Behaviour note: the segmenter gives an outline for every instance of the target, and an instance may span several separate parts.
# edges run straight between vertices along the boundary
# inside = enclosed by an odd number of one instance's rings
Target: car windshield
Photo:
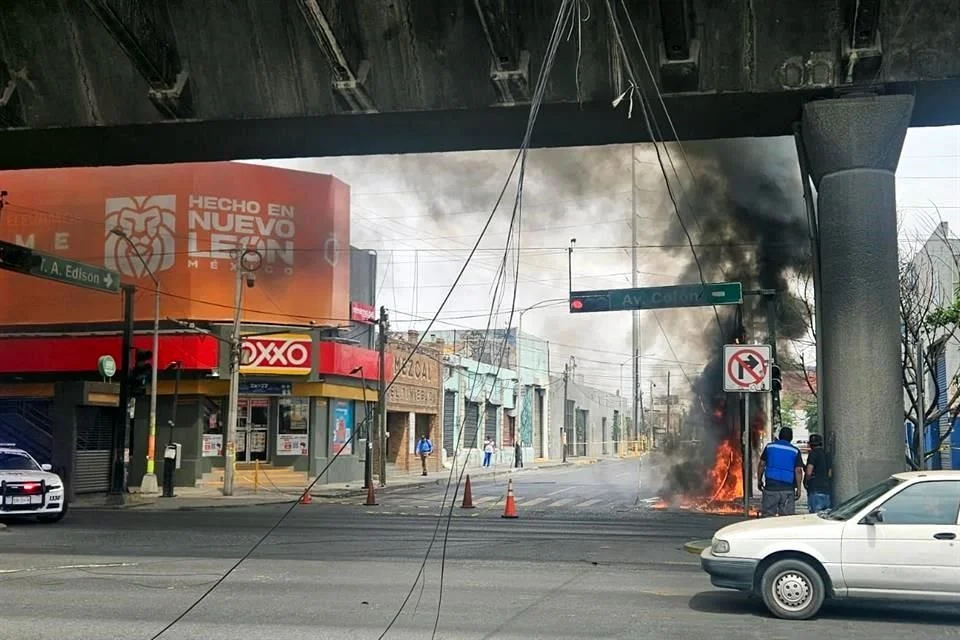
[[[832,520],[838,520],[842,521],[850,518],[860,511],[866,506],[892,489],[904,481],[893,476],[884,481],[865,490],[842,503],[832,509],[819,513],[821,517]]]
[[[36,463],[28,456],[24,454],[11,452],[2,452],[0,455],[0,471],[36,471],[40,470]]]

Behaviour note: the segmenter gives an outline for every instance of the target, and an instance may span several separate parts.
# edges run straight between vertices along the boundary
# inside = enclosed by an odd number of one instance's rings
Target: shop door
[[[465,406],[464,431],[462,439],[460,443],[460,448],[467,449],[472,449],[482,446],[482,441],[478,443],[479,411],[479,403],[466,401]]]
[[[76,494],[105,492],[109,490],[112,462],[112,445],[114,422],[116,409],[99,407],[78,407],[76,415],[77,433],[75,462],[72,477],[72,491]]]
[[[268,457],[268,439],[270,398],[240,398],[238,404],[238,421],[236,437],[236,458],[238,462],[266,461]]]
[[[456,394],[451,391],[445,391],[444,395],[443,418],[443,447],[448,456],[453,456],[456,443],[455,440],[455,410]]]
[[[485,406],[485,437],[490,438],[497,442],[498,417],[500,408],[498,405],[487,403]]]

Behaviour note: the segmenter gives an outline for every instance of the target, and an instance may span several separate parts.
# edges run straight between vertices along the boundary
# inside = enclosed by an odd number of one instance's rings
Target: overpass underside
[[[522,137],[532,90],[562,0],[222,0],[218,1],[116,0],[6,0],[0,4],[0,164],[2,168],[443,151],[516,147]],[[628,118],[634,80],[651,97],[659,87],[681,139],[787,135],[806,101],[864,91],[915,95],[912,126],[953,124],[960,113],[960,14],[956,0],[577,0],[571,25],[558,52],[533,141],[534,146],[575,146],[647,141],[651,136],[637,110]],[[616,109],[611,102],[627,93]]]

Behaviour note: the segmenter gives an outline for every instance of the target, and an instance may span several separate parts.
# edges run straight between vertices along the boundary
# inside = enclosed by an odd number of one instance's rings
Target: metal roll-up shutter
[[[488,403],[485,407],[485,437],[493,438],[496,442],[497,430],[499,425],[498,416],[500,407],[497,405],[493,405]]]
[[[110,487],[111,457],[114,413],[117,410],[97,407],[79,407],[77,411],[77,432],[76,459],[71,481],[74,492],[78,494],[104,492],[108,491]]]
[[[950,426],[950,416],[946,410],[950,393],[948,385],[945,348],[939,347],[936,365],[936,376],[938,393],[937,402],[938,410],[945,411],[939,420],[938,428],[934,429],[933,440],[930,446],[935,447],[939,445],[941,434],[947,433]],[[940,451],[931,458],[931,468],[936,470],[951,469],[951,452],[948,444],[945,448],[941,446]]]
[[[455,433],[456,399],[457,397],[454,391],[444,391],[444,398],[443,423],[443,447],[448,456],[453,456],[456,443]]]
[[[478,403],[467,401],[465,405],[464,431],[462,440],[459,446],[463,449],[475,448],[483,444],[477,442],[480,412]]]

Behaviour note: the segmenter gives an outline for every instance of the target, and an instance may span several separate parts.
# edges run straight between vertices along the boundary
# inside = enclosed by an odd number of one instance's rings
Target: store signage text
[[[241,382],[239,385],[239,393],[245,395],[280,395],[287,396],[292,395],[292,383],[260,382]]]
[[[241,374],[259,373],[297,375],[308,375],[312,368],[312,337],[301,334],[283,334],[281,335],[250,337],[242,339],[241,354]]]
[[[351,314],[351,321],[368,324],[372,324],[375,322],[376,314],[375,306],[359,302],[352,301],[350,306]]]
[[[399,384],[395,384],[388,389],[388,407],[392,407],[421,411],[425,408],[429,412],[438,412],[440,403],[439,390],[435,388],[423,387]]]

